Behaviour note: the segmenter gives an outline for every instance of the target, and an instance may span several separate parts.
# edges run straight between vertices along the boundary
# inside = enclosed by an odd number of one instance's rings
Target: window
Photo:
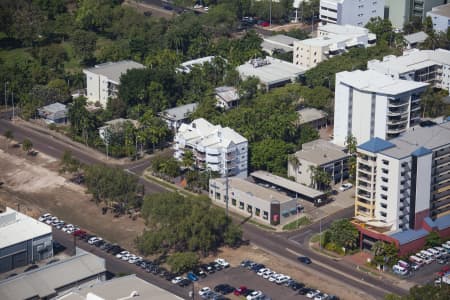
[[[260,210],[259,208],[255,208],[255,214],[256,216],[260,216],[261,211]]]
[[[239,204],[239,208],[243,210],[244,208],[244,202],[240,201]]]
[[[247,212],[252,213],[253,211],[253,207],[251,205],[247,205]]]
[[[379,214],[383,217],[386,217],[387,215],[387,213],[386,212],[382,212]]]
[[[210,193],[212,196],[214,194],[213,190],[211,190]]]
[[[364,5],[358,5],[359,10],[360,9],[364,8]]]
[[[383,158],[382,163],[385,165],[389,165],[389,161],[384,159]]]
[[[263,213],[263,219],[267,220],[268,218],[268,213],[269,212],[265,211]]]
[[[387,191],[388,189],[389,188],[385,186],[381,186],[381,188],[383,191]]]
[[[221,194],[217,192],[216,191],[215,198],[216,200],[220,200]]]
[[[232,202],[231,202],[233,206],[236,206],[237,200],[233,198],[232,197]]]
[[[388,182],[388,178],[382,177],[381,176],[382,181],[386,183]]]
[[[387,195],[383,194],[380,194],[380,196],[383,200],[387,200],[388,199]]]
[[[382,172],[385,174],[388,174],[388,169],[382,168]]]
[[[387,204],[382,203],[381,206],[382,208],[386,209],[387,208]]]

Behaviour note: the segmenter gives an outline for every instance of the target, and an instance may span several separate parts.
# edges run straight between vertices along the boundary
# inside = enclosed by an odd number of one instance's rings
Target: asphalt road
[[[321,226],[325,228],[335,219],[352,216],[352,209],[347,209],[323,219],[322,224],[313,224],[305,229],[289,233],[282,233],[282,234],[265,231],[251,224],[243,224],[244,237],[254,244],[274,254],[288,259],[303,268],[310,268],[317,272],[323,273],[337,280],[364,291],[380,299],[387,293],[405,294],[405,290],[393,285],[386,281],[379,280],[358,271],[353,267],[343,262],[336,261],[318,254],[310,250],[307,243],[311,235],[319,231]],[[15,139],[20,140],[28,137],[33,143],[33,147],[37,150],[57,158],[61,157],[65,150],[70,150],[74,156],[84,163],[90,164],[103,162],[91,156],[88,152],[80,150],[73,146],[62,142],[52,137],[30,129],[18,126],[8,120],[0,119],[0,135],[10,128],[14,133]],[[148,162],[137,162],[123,167],[139,175],[148,166]],[[145,186],[145,193],[151,193],[165,191],[165,189],[153,183],[140,179]],[[310,257],[314,263],[308,266],[300,265],[295,258],[299,255],[305,255]],[[111,271],[113,272],[124,267],[121,262],[111,261],[107,263],[112,267]],[[167,288],[167,283],[162,279],[162,287]],[[97,248],[92,250],[99,251]]]

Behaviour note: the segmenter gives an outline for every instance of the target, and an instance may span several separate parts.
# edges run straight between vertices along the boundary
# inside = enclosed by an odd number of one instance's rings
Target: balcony
[[[390,134],[398,134],[404,132],[406,128],[406,126],[389,126],[388,124],[387,133]]]
[[[233,152],[229,153],[228,152],[225,156],[225,159],[228,161],[234,160],[236,158],[236,154]]]
[[[410,112],[406,109],[389,109],[387,115],[390,116],[399,116],[404,115],[409,113]]]
[[[408,118],[406,117],[398,118],[390,117],[387,122],[388,125],[390,125],[405,124],[408,120]]]
[[[391,108],[396,108],[405,106],[409,105],[410,102],[409,99],[403,100],[398,99],[392,100],[394,99],[389,99],[388,107]]]
[[[360,197],[367,198],[365,199],[371,200],[371,193],[365,191],[360,189],[358,189],[357,195]]]
[[[436,152],[434,153],[436,153],[435,158],[438,158],[448,154],[450,154],[450,147],[449,147],[442,149]]]
[[[361,179],[366,181],[371,182],[371,179],[372,177],[364,173],[358,172],[358,179]]]

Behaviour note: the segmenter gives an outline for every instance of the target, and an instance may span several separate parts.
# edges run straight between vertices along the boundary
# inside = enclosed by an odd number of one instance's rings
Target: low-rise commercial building
[[[317,37],[294,42],[293,63],[303,68],[310,69],[314,67],[321,62],[329,58],[343,53],[353,47],[368,47],[376,44],[376,35],[369,32],[369,30],[365,28],[351,25],[319,24],[317,32]]]
[[[54,123],[59,124],[68,122],[67,121],[67,116],[68,110],[66,106],[66,105],[65,105],[58,102],[39,108],[38,111],[39,116],[44,119],[48,123]]]
[[[237,69],[242,79],[247,79],[251,77],[254,77],[258,78],[260,82],[266,90],[285,85],[288,83],[294,82],[298,80],[299,76],[305,73],[305,69],[291,63],[278,59],[273,58],[268,56],[264,59],[260,58],[252,59],[244,64],[237,67]]]
[[[191,60],[184,62],[176,69],[177,72],[188,73],[190,73],[193,67],[194,68],[196,65],[197,67],[201,66],[206,63],[211,63],[214,61],[215,57],[216,56],[206,56],[208,57],[204,57]]]
[[[112,62],[96,65],[92,68],[84,69],[83,72],[86,76],[86,95],[89,102],[99,102],[102,107],[105,108],[109,98],[116,98],[118,93],[118,87],[120,84],[120,77],[128,71],[132,69],[141,69],[146,67],[139,63],[128,60],[124,60],[126,61]]]
[[[367,66],[369,70],[373,70],[390,76],[395,79],[400,79],[421,82],[426,82],[431,84],[438,88],[450,90],[450,51],[442,49],[430,50],[424,50],[413,49],[404,52],[402,56],[397,57],[393,55],[385,56],[382,61],[378,60],[372,60],[368,62]]]
[[[240,96],[236,88],[235,87],[227,86],[223,86],[215,88],[215,95],[217,102],[217,106],[225,110],[227,110],[236,107],[239,103]]]
[[[328,173],[332,179],[332,183],[336,184],[348,178],[349,174],[349,166],[348,164],[350,156],[343,147],[340,147],[328,141],[319,139],[306,143],[304,143],[301,150],[291,155],[290,159],[288,161],[288,176],[294,178],[296,182],[309,186],[313,186],[313,168],[318,168]]]
[[[0,213],[0,273],[4,272],[36,262],[49,257],[53,256],[52,233],[52,228],[49,226],[15,210],[7,207],[5,212]],[[0,293],[0,299],[3,299]]]
[[[0,282],[0,299],[5,300],[30,299],[52,299],[70,289],[87,283],[91,284],[95,282],[106,280],[106,273],[105,260],[90,253],[77,248],[76,255],[60,261],[55,262],[1,281]]]
[[[418,32],[403,36],[404,42],[406,45],[406,49],[410,49],[417,48],[422,44],[425,42],[428,37],[429,36],[425,33],[426,32],[420,31]]]
[[[179,300],[183,299],[159,287],[145,281],[139,278],[135,275],[128,275],[126,276],[119,277],[106,281],[98,281],[93,283],[81,285],[71,290],[66,294],[55,299],[58,300],[123,300],[127,299],[140,300]]]
[[[218,172],[223,176],[235,176],[247,178],[248,140],[229,127],[223,127],[219,125],[213,125],[203,118],[199,118],[188,124],[182,124],[178,130],[174,140],[175,158],[181,161],[187,151],[192,151],[195,161],[195,166],[200,169]]]
[[[328,118],[328,114],[325,112],[321,110],[314,108],[304,108],[297,111],[299,118],[299,125],[302,126],[307,125],[313,128],[318,130],[327,126],[329,121]]]
[[[432,8],[432,10],[426,13],[427,17],[431,17],[433,24],[433,29],[438,32],[447,32],[447,31],[450,26],[450,3],[448,4],[437,6]]]
[[[358,226],[364,228],[362,243],[369,247],[377,236],[381,239],[395,239],[399,245],[405,247],[402,252],[425,242],[424,237],[432,230],[436,229],[443,238],[449,238],[450,232],[450,122],[440,124],[429,127],[416,127],[399,137],[388,141],[378,138],[374,138],[369,141],[358,146],[355,198],[355,219]]]
[[[396,79],[386,75],[371,70],[363,71],[357,70],[352,72],[345,71],[336,74],[334,125],[334,143],[340,146],[345,146],[347,137],[351,135],[356,138],[358,144],[364,143],[374,137],[385,139],[390,139],[398,136],[420,122],[420,107],[421,95],[428,85],[427,83]]]
[[[362,27],[366,25],[371,20],[369,19],[379,17],[383,20],[384,16],[384,0],[320,0],[320,19],[325,22],[343,25],[347,24]]]
[[[226,200],[229,199],[228,206],[229,209],[245,216],[251,215],[255,220],[273,225],[277,225],[285,223],[286,218],[297,213],[297,200],[275,190],[264,187],[240,178],[228,178],[228,196],[227,193],[227,178],[222,178],[218,179],[211,179],[209,185],[209,196],[213,201],[213,203],[218,204],[222,206],[226,206]]]
[[[190,103],[192,104],[188,104],[179,106],[173,108],[167,109],[159,113],[159,116],[167,123],[168,127],[174,131],[176,131],[183,123],[187,122],[190,116],[196,109],[198,105],[198,103]]]

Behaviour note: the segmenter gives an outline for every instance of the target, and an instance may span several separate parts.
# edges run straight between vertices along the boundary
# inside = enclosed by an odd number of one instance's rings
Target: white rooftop
[[[336,76],[341,82],[360,90],[379,94],[396,95],[425,87],[429,85],[426,83],[395,79],[394,79],[387,75],[382,74],[372,70],[360,71],[362,70],[356,70],[351,72],[347,71],[337,73]]]
[[[264,37],[261,46],[263,50],[268,51],[266,50],[272,51],[276,49],[280,49],[284,51],[284,52],[288,52],[293,51],[293,44],[298,41],[300,40],[281,34],[276,34],[278,35],[268,36]]]
[[[227,147],[231,143],[237,144],[247,142],[246,138],[242,136],[232,129],[228,127],[223,127],[219,125],[214,125],[202,118],[194,120],[191,124],[182,124],[178,130],[177,134],[178,138],[184,139],[187,143],[199,145],[204,147],[215,148],[222,148]]]
[[[179,300],[183,299],[155,285],[149,283],[139,278],[135,274],[126,276],[118,277],[107,281],[103,281],[73,289],[70,293],[56,299],[60,300],[115,300],[122,299],[151,300]]]
[[[322,47],[329,46],[334,45],[332,44],[342,43],[349,40],[353,38],[353,36],[339,35],[330,35],[328,36],[321,36],[314,38],[306,39],[299,42],[301,44],[307,45],[310,46]]]
[[[198,105],[198,103],[192,103],[188,104],[179,106],[169,109],[167,109],[161,112],[160,115],[165,118],[176,121],[182,120],[186,119],[189,115],[191,113],[195,111]]]
[[[86,69],[85,71],[100,75],[107,77],[111,81],[119,85],[121,75],[125,73],[131,69],[138,69],[145,68],[145,66],[139,63],[129,60],[123,60],[125,61],[114,62],[110,62],[102,64],[97,65],[93,68]]]
[[[314,108],[304,108],[296,112],[299,114],[300,122],[300,124],[303,124],[322,119],[323,118],[327,117],[327,113],[321,110]]]
[[[307,143],[302,144],[302,150],[296,152],[295,155],[298,158],[306,161],[311,162],[317,165],[322,165],[327,164],[331,162],[344,159],[350,156],[350,155],[344,152],[344,148],[336,145],[328,141],[322,139],[318,139]]]
[[[443,65],[450,65],[450,51],[442,49],[430,50],[424,50],[412,49],[403,53],[403,56],[399,56],[397,57],[393,55],[385,56],[382,61],[378,60],[372,60],[368,62],[368,69],[384,70],[384,73],[388,74],[397,73],[401,74],[414,71],[425,67],[434,65],[438,64]]]
[[[0,282],[0,299],[5,300],[30,299],[47,299],[47,297],[53,296],[57,290],[106,272],[105,261],[104,259],[77,248],[77,255],[64,260],[47,265],[41,266],[40,268],[17,275],[11,278],[6,279]]]
[[[197,65],[202,65],[205,63],[210,63],[214,60],[215,56],[206,56],[208,57],[204,57],[191,60],[182,63],[178,69],[177,67],[177,71],[182,72],[189,73],[191,70],[191,68]]]
[[[8,207],[7,207],[5,212],[0,214],[0,249],[26,241],[32,239],[46,235],[51,234],[52,230],[51,226],[45,224],[37,220]]]
[[[216,96],[226,102],[230,102],[238,100],[240,98],[237,90],[235,87],[227,86],[216,87],[215,90]]]
[[[268,56],[264,59],[251,60],[242,65],[238,66],[237,69],[241,77],[246,78],[253,76],[258,78],[263,84],[270,85],[290,81],[297,78],[302,74],[305,73],[305,69],[299,67],[291,63]]]
[[[67,110],[66,105],[62,104],[58,102],[55,102],[55,103],[41,107],[41,108],[38,110],[43,111],[50,113],[54,113],[62,111],[66,111]]]
[[[425,32],[421,31],[407,35],[403,35],[405,36],[403,37],[406,42],[410,44],[421,43],[425,41],[428,37],[428,36]]]
[[[357,35],[365,35],[369,34],[369,30],[363,27],[360,27],[347,24],[343,25],[334,24],[330,23],[325,24],[319,23],[318,31],[322,31],[333,34],[337,34],[350,36]]]
[[[433,7],[431,13],[442,16],[450,18],[450,3],[448,4],[441,5],[439,6]]]

